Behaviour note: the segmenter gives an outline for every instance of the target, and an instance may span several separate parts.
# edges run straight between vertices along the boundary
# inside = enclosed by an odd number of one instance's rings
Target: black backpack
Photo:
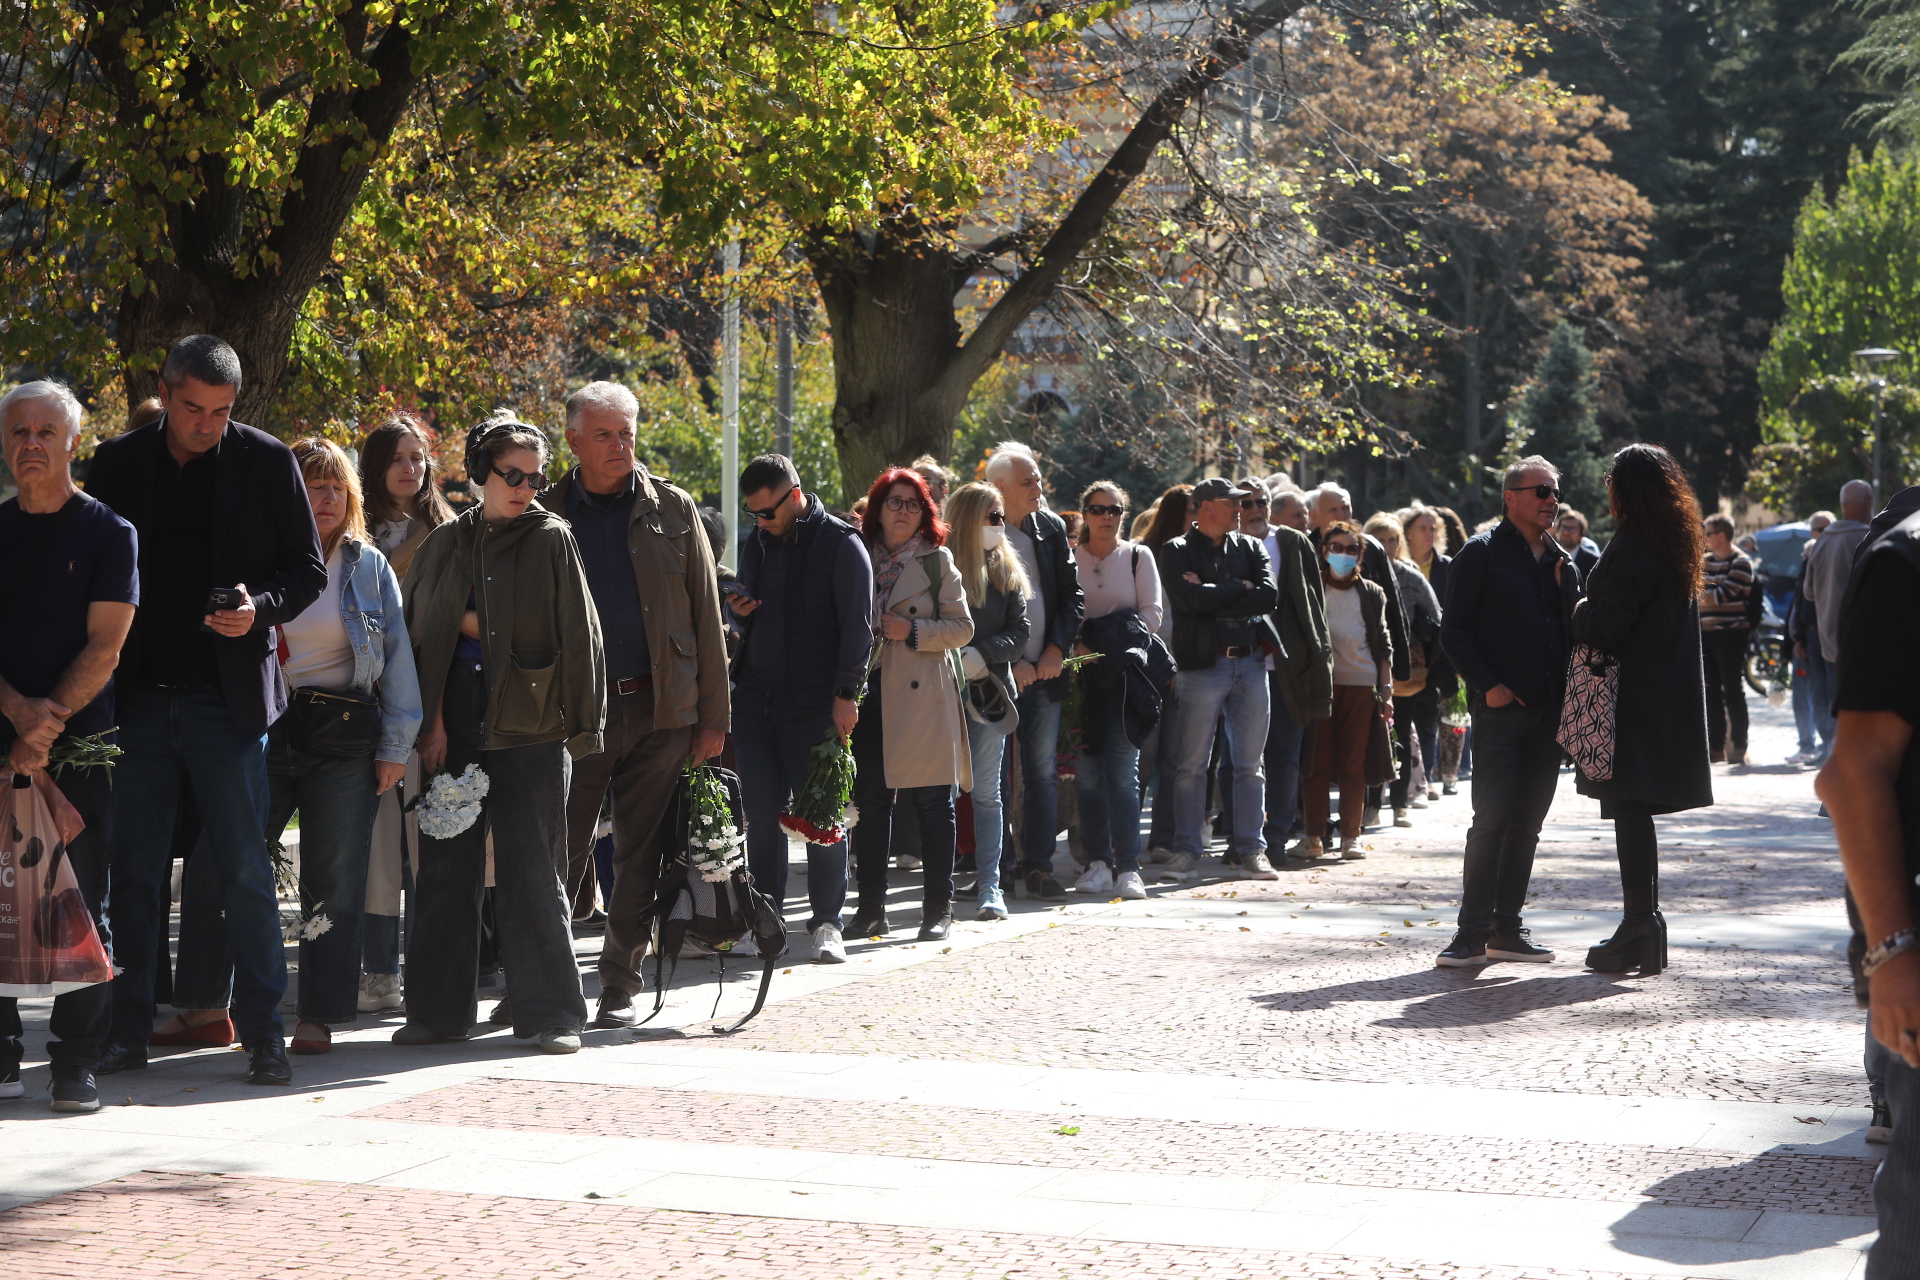
[[[778,904],[756,888],[744,863],[719,882],[707,881],[691,869],[686,857],[692,808],[688,799],[688,777],[683,775],[677,784],[673,803],[659,836],[656,897],[642,915],[650,918],[653,938],[655,998],[654,1009],[640,1025],[659,1015],[683,949],[717,957],[721,995],[724,991],[725,959],[747,936],[753,938],[764,967],[759,989],[751,1010],[720,1034],[735,1033],[763,1009],[773,975],[787,947],[786,927]],[[745,830],[740,784],[736,774],[710,765],[702,769],[723,784],[737,829]]]

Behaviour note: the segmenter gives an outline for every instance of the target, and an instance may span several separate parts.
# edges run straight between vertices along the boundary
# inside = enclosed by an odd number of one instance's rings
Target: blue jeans
[[[733,695],[733,742],[743,793],[749,868],[757,885],[784,908],[789,870],[788,835],[779,822],[781,812],[806,778],[810,754],[832,728],[831,713],[796,721],[791,712],[791,697],[783,692],[739,688]],[[831,846],[807,844],[807,881],[811,913],[807,927],[809,932],[823,924],[841,925],[848,884],[848,846],[844,840]]]
[[[110,772],[100,769],[70,770],[54,781],[85,823],[84,829],[65,848],[75,881],[110,958],[115,952],[101,915],[101,905],[106,891],[113,826],[113,787]],[[52,1064],[91,1067],[111,1028],[113,984],[100,983],[65,992],[54,997],[49,1026],[48,1058]],[[0,1075],[19,1067],[23,1049],[23,1028],[14,997],[0,997]]]
[[[1910,1280],[1920,1273],[1920,1073],[1896,1055],[1889,1055],[1886,1079],[1886,1097],[1891,1112],[1893,1135],[1874,1182],[1874,1198],[1878,1214],[1879,1235],[1868,1256],[1866,1280]]]
[[[1138,871],[1140,860],[1140,810],[1138,771],[1140,752],[1124,737],[1123,702],[1118,698],[1106,698],[1099,704],[1106,711],[1106,735],[1099,755],[1082,755],[1076,774],[1082,843],[1091,861],[1104,862],[1119,874]]]
[[[1063,706],[1037,683],[1019,695],[1016,703],[1019,721],[1016,733],[1021,754],[1024,789],[1024,809],[1020,825],[1021,874],[1037,872],[1050,873],[1058,828],[1058,740]]]
[[[1835,691],[1834,666],[1822,653],[1818,636],[1810,633],[1807,642],[1807,679],[1810,710],[1813,725],[1820,738],[1820,749],[1823,754],[1831,751],[1837,726],[1833,702]]]
[[[284,720],[269,729],[267,751],[270,798],[267,843],[278,844],[294,811],[301,815],[299,872],[302,911],[331,921],[325,934],[299,943],[298,1018],[304,1022],[340,1026],[356,1021],[367,871],[376,803],[373,753],[350,759],[317,756],[298,750],[289,742]],[[231,991],[231,958],[211,860],[201,857],[206,842],[196,848],[182,887],[181,942],[174,1006],[182,1010],[225,1009]]]
[[[1008,738],[992,726],[969,718],[967,722],[974,788],[970,794],[974,818],[975,858],[980,908],[1005,908],[1001,879],[1005,817],[1002,796],[1002,773]]]
[[[121,756],[114,777],[115,823],[107,913],[121,970],[114,983],[114,1039],[144,1046],[153,1026],[155,966],[160,937],[167,924],[172,837],[182,775],[192,787],[203,825],[206,858],[217,879],[236,971],[232,1015],[239,1038],[246,1044],[283,1031],[277,1009],[287,986],[287,970],[271,864],[263,834],[270,804],[264,735],[246,736],[237,727],[217,689],[146,689],[123,692],[119,709]]]
[[[1269,672],[1269,728],[1263,755],[1266,807],[1264,838],[1268,849],[1284,849],[1287,837],[1300,814],[1301,786],[1300,758],[1307,727],[1296,723],[1286,703],[1277,673]],[[1221,796],[1221,813],[1229,832],[1233,826],[1232,787],[1227,787]]]
[[[1200,856],[1207,770],[1217,721],[1223,713],[1235,819],[1231,851],[1243,860],[1265,852],[1265,782],[1263,757],[1270,719],[1269,687],[1262,657],[1221,657],[1211,669],[1178,672],[1179,705],[1175,725],[1175,819],[1172,848],[1174,853]]]
[[[1511,938],[1519,927],[1540,831],[1557,787],[1562,752],[1555,740],[1561,707],[1556,698],[1528,707],[1515,702],[1493,709],[1477,696],[1472,701],[1473,730],[1479,760],[1472,783],[1473,821],[1466,838],[1458,928],[1462,931]]]

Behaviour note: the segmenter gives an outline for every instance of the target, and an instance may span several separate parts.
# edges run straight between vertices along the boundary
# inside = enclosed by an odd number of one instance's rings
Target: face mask
[[[1355,571],[1358,563],[1358,556],[1346,553],[1329,553],[1326,558],[1327,567],[1335,577],[1342,578],[1349,576]]]
[[[1006,541],[1006,532],[1004,526],[984,526],[982,532],[982,544],[983,550],[990,550],[1003,546]]]

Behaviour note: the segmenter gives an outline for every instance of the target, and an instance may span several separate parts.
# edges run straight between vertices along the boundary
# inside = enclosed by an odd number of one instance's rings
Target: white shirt
[[[1151,552],[1135,543],[1122,539],[1104,560],[1096,560],[1085,545],[1075,546],[1074,555],[1085,602],[1085,619],[1092,620],[1126,608],[1135,610],[1149,630],[1159,632],[1164,616],[1164,608],[1155,560]]]
[[[1358,586],[1345,590],[1329,586],[1325,592],[1327,617],[1334,663],[1334,685],[1374,687],[1378,677],[1378,663],[1374,660],[1367,636]]]
[[[301,614],[281,627],[290,654],[283,670],[289,687],[314,687],[344,691],[352,685],[355,659],[341,613],[342,551],[337,545],[327,563],[328,579],[324,592]]]
[[[1047,617],[1044,596],[1040,586],[1040,572],[1034,540],[1023,530],[1010,523],[1007,529],[1008,542],[1019,558],[1026,573],[1031,589],[1026,598],[1026,610],[1030,625],[1030,637],[1021,657],[1029,663],[1037,663],[1047,643],[1046,626]]]

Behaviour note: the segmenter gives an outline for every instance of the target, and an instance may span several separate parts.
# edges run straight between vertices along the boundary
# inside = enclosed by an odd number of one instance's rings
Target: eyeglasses
[[[988,512],[984,522],[989,526],[1004,526],[1007,521],[1004,511],[996,511]]]
[[[906,513],[919,514],[923,509],[923,505],[919,500],[915,499],[893,496],[885,499],[884,506],[889,511],[897,513]]]
[[[536,495],[547,487],[547,481],[544,475],[538,472],[524,472],[514,467],[496,467],[492,468],[494,474],[500,477],[511,487],[529,486]]]
[[[1126,508],[1119,504],[1089,504],[1084,507],[1084,514],[1090,517],[1121,516],[1125,514]]]
[[[1557,501],[1561,498],[1561,491],[1552,485],[1542,484],[1530,486],[1512,486],[1507,488],[1507,492],[1530,492],[1538,499],[1543,501],[1551,499]]]
[[[788,488],[775,502],[765,509],[757,509],[743,502],[743,507],[748,515],[758,520],[771,522],[776,519],[781,508],[799,486],[795,485]]]
[[[1262,505],[1259,499],[1255,498],[1247,498],[1241,500],[1239,505],[1242,510],[1252,510]]]
[[[1325,551],[1329,554],[1347,554],[1358,555],[1360,550],[1358,544],[1342,541],[1340,542],[1330,542],[1325,545]]]

